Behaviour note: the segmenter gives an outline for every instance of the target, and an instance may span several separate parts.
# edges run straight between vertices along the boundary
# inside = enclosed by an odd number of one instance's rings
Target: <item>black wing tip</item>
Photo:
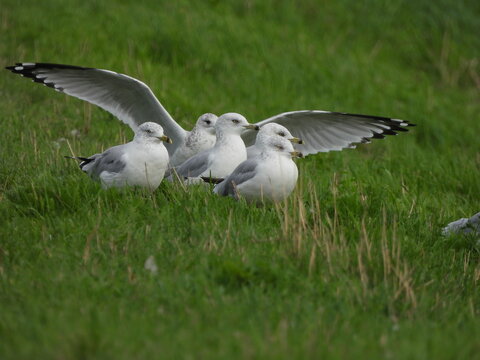
[[[43,84],[58,91],[62,92],[63,88],[60,87],[51,82],[47,81],[46,77],[39,77],[37,76],[43,73],[48,73],[48,70],[59,69],[90,70],[94,68],[92,68],[75,66],[71,65],[56,64],[50,63],[30,63],[24,62],[26,63],[16,63],[15,65],[4,67],[13,73],[18,74],[24,77],[32,79],[32,81]]]
[[[28,62],[20,63],[18,62],[14,65],[5,67],[5,69],[6,69],[14,73],[22,74],[27,71],[29,70],[36,69],[34,68],[38,67],[38,63],[34,63]]]
[[[11,70],[21,71],[23,69],[14,69],[21,67],[25,69],[43,68],[48,69],[72,69],[83,70],[92,69],[94,68],[72,65],[60,64],[56,63],[40,62],[18,62],[14,65],[5,67],[6,69]]]
[[[386,137],[384,136],[388,134],[380,133],[374,133],[372,137],[370,138],[377,139],[382,139]]]
[[[47,77],[39,77],[38,75],[47,72],[44,70],[61,69],[88,70],[93,68],[82,67],[70,65],[57,64],[49,63],[30,63],[24,62],[26,63],[16,63],[16,65],[4,67],[13,73],[32,79],[32,81],[43,84],[44,85],[60,92],[64,90],[62,87],[58,86],[52,82],[47,80]]]
[[[418,125],[416,124],[406,120],[398,119],[391,118],[390,120],[393,122],[394,122],[398,123],[396,124],[404,128],[405,127],[414,127]],[[401,124],[398,124],[399,123]]]
[[[338,114],[360,116],[358,117],[371,118],[376,120],[380,120],[380,124],[384,126],[376,126],[378,132],[372,130],[372,135],[364,137],[358,142],[353,142],[348,146],[351,146],[359,143],[364,144],[368,144],[374,139],[383,139],[387,136],[396,136],[400,132],[408,132],[407,127],[413,127],[417,125],[409,122],[409,121],[398,119],[377,117],[373,116],[341,113],[336,113]]]
[[[335,115],[344,116],[361,118],[367,120],[368,125],[372,127],[370,130],[371,131],[371,135],[363,137],[359,140],[349,143],[345,148],[355,148],[357,144],[366,144],[371,143],[373,139],[383,139],[387,136],[393,136],[398,135],[399,132],[409,132],[408,127],[414,127],[418,125],[405,120],[394,118],[371,115],[358,114],[330,111],[320,111],[323,113],[327,113]],[[304,110],[303,112],[315,113],[320,110]]]
[[[368,119],[378,120],[384,122],[385,122],[385,126],[386,125],[392,126],[392,125],[402,129],[398,131],[409,131],[403,128],[405,127],[413,127],[417,125],[408,121],[400,119],[373,115],[358,114],[352,113],[338,112],[332,111],[331,114],[350,116]]]
[[[407,131],[407,130],[399,128],[400,129],[394,128],[393,127],[388,129],[383,129],[383,132],[382,130],[381,134],[386,135],[397,135],[396,131]]]

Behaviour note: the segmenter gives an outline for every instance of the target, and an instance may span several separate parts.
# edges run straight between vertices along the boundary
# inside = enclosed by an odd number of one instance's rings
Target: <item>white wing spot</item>
[[[404,120],[398,119],[390,119],[393,121],[400,122],[400,126],[408,126],[408,123],[404,122]]]

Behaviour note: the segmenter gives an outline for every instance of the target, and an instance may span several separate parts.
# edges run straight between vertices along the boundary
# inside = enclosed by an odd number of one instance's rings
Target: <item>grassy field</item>
[[[0,16],[0,64],[2,68],[18,61],[38,61],[106,68],[145,80],[176,120],[189,129],[202,112],[240,112],[253,122],[288,110],[317,109],[390,116],[411,121],[419,125],[408,133],[341,152],[315,155],[298,161],[300,176],[296,191],[285,203],[258,208],[194,188],[186,190],[165,183],[153,194],[132,190],[105,190],[82,174],[74,163],[63,158],[72,150],[86,156],[132,138],[131,130],[104,111],[21,78],[3,70],[0,80],[0,359],[264,358],[473,359],[480,353],[480,253],[473,238],[442,238],[440,229],[449,222],[480,211],[480,3],[476,1],[419,0],[343,1],[116,1],[60,0],[26,1],[2,0]],[[144,268],[148,258],[157,264],[156,272]]]

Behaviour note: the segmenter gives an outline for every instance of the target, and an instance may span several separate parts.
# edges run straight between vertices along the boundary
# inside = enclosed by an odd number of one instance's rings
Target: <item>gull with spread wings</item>
[[[153,121],[161,125],[172,140],[174,144],[166,144],[173,166],[182,163],[185,159],[212,147],[216,138],[212,130],[216,121],[216,115],[206,114],[200,117],[194,129],[190,132],[182,128],[171,116],[158,100],[148,86],[139,80],[126,75],[107,70],[67,65],[44,63],[18,63],[6,68],[14,73],[30,78],[35,82],[41,83],[56,90],[94,104],[108,111],[135,130],[144,122]],[[301,138],[305,143],[294,146],[305,155],[322,152],[337,151],[347,148],[354,148],[357,143],[369,143],[371,139],[383,138],[387,135],[395,135],[399,132],[408,131],[406,127],[415,126],[407,121],[384,117],[314,110],[303,110],[282,113],[254,124],[260,127],[268,123],[274,122],[284,126],[296,137]],[[251,130],[243,132],[242,137],[247,147],[253,146],[257,131]]]
[[[142,82],[134,78],[107,70],[66,65],[42,63],[18,63],[17,65],[7,67],[8,70],[71,96],[81,99],[98,106],[109,112],[128,125],[136,132],[139,126],[146,122],[155,122],[161,125],[172,140],[173,144],[165,144],[169,154],[172,165],[178,165],[197,153],[212,147],[215,142],[215,135],[214,126],[217,119],[216,115],[208,113],[199,117],[195,126],[191,131],[186,131],[176,122],[157,99],[149,87]]]

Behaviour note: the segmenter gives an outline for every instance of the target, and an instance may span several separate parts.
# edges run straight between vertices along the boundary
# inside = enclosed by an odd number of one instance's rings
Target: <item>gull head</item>
[[[290,140],[283,137],[273,135],[265,138],[261,145],[262,145],[264,151],[273,152],[281,156],[284,156],[289,158],[296,157],[303,157],[303,154],[300,152],[295,150]]]
[[[264,138],[267,138],[271,136],[278,136],[286,139],[293,143],[303,144],[302,140],[296,137],[293,137],[289,130],[283,126],[279,124],[275,123],[267,123],[261,127],[257,137],[256,141],[262,142]]]
[[[218,117],[214,114],[210,113],[205,113],[199,117],[196,123],[196,127],[207,132],[212,135],[215,135],[215,125],[217,121]]]
[[[161,141],[171,144],[172,140],[167,136],[164,133],[162,126],[156,123],[152,122],[148,122],[141,124],[138,128],[136,132],[135,138],[136,140],[156,142]]]
[[[247,129],[252,129],[257,130],[260,128],[256,125],[249,124],[245,117],[237,113],[226,113],[219,117],[215,126],[216,131],[225,134],[236,134],[241,135],[243,131]]]

